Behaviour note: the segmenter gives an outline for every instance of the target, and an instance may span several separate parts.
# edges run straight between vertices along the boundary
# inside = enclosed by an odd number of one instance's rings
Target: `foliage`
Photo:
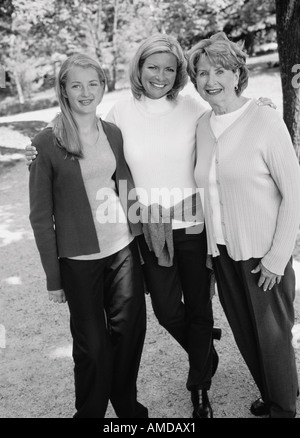
[[[138,43],[153,32],[167,32],[177,37],[183,48],[188,49],[197,41],[219,30],[225,30],[232,38],[244,40],[246,49],[253,54],[258,44],[275,40],[275,0],[216,0],[212,1],[204,0],[32,0],[2,0],[0,8],[0,36],[2,43],[2,51],[0,55],[0,63],[4,65],[10,80],[9,85],[13,93],[18,92],[20,103],[25,102],[35,90],[52,85],[58,66],[65,57],[77,51],[83,51],[97,57],[105,69],[108,77],[109,89],[125,85],[127,80],[128,65]]]

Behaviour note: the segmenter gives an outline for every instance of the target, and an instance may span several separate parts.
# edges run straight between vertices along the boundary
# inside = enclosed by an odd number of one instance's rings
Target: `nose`
[[[88,97],[90,93],[88,85],[83,85],[82,88],[81,93],[83,97]]]
[[[165,74],[164,70],[158,70],[156,74],[156,79],[159,81],[163,81],[165,78]]]
[[[215,81],[215,74],[213,73],[211,71],[207,77],[207,85],[214,85]]]

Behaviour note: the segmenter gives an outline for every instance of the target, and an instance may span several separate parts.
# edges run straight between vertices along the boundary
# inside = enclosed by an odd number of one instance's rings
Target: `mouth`
[[[164,84],[160,84],[152,82],[150,82],[151,86],[155,87],[153,88],[162,89],[166,87],[166,85]]]
[[[80,100],[79,103],[84,106],[86,106],[90,105],[93,101],[93,99],[87,99],[83,100]]]
[[[221,88],[217,88],[215,89],[207,89],[205,90],[208,95],[213,96],[220,94],[222,91],[222,89]]]

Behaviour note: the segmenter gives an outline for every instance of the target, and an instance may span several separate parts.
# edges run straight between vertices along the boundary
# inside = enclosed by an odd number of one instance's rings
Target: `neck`
[[[223,115],[237,110],[243,106],[248,99],[244,97],[236,97],[235,99],[229,102],[225,102],[220,104],[212,105],[213,112],[217,115]]]
[[[144,94],[143,96],[149,101],[155,102],[163,100],[167,100],[167,94],[164,95],[158,98],[153,98],[148,95]]]
[[[91,114],[83,115],[77,116],[79,115],[74,114],[74,117],[76,121],[78,128],[79,134],[81,134],[92,133],[93,131],[97,130],[97,121],[96,114]]]

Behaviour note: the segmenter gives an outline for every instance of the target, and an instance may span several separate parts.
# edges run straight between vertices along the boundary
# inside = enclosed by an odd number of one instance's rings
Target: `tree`
[[[280,65],[283,99],[283,117],[291,136],[299,160],[300,157],[300,83],[295,80],[295,73],[300,61],[300,0],[276,0],[276,11],[277,33],[278,49]]]
[[[262,3],[261,0],[216,0],[212,1],[202,0],[148,0],[156,26],[159,31],[164,31],[175,36],[185,50],[188,49],[198,41],[209,36],[213,33],[223,30],[233,41],[244,40],[245,48],[249,54],[253,54],[257,46],[263,42],[276,41],[275,5],[274,0],[266,0]]]
[[[38,84],[33,82],[35,81],[37,67],[40,62],[45,51],[45,39],[42,47],[42,40],[38,35],[34,35],[33,29],[40,23],[45,21],[46,14],[50,13],[53,6],[54,0],[4,0],[0,6],[0,29],[1,47],[0,60],[10,80],[10,87],[13,91],[17,91],[20,105],[23,105],[32,92],[32,88]]]

